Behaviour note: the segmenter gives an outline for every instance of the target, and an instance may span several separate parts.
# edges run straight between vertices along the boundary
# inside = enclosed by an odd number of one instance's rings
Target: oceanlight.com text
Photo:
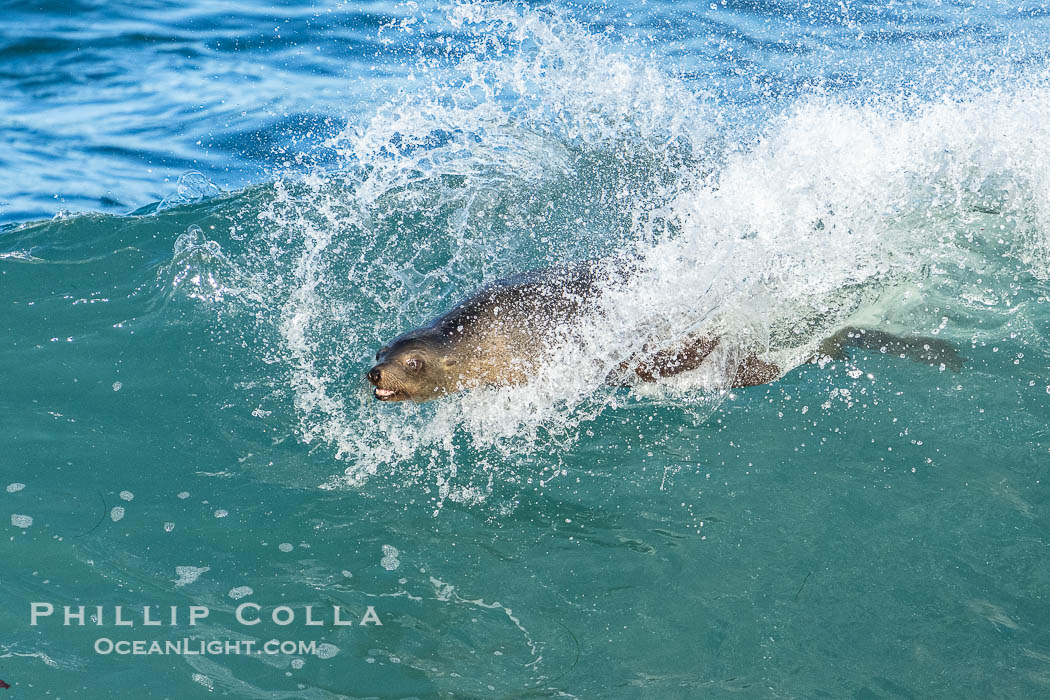
[[[178,640],[115,640],[102,636],[94,642],[94,651],[101,655],[181,655],[188,656],[251,655],[255,654],[268,655],[308,655],[328,658],[337,654],[337,648],[328,644],[320,644],[315,641],[293,640],[270,640],[263,642],[256,640],[199,640],[186,638]]]

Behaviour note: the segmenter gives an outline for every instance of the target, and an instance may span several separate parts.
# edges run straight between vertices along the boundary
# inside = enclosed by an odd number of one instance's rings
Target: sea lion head
[[[456,380],[450,370],[456,363],[456,359],[449,354],[440,332],[429,330],[418,330],[403,334],[378,351],[376,355],[376,363],[365,376],[374,387],[373,396],[380,401],[396,401],[411,400],[419,402],[431,400],[455,390]]]

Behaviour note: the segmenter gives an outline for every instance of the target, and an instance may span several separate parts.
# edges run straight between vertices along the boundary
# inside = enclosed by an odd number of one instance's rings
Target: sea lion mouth
[[[407,397],[400,391],[392,389],[385,389],[376,387],[373,392],[374,398],[381,401],[398,401],[405,400]]]

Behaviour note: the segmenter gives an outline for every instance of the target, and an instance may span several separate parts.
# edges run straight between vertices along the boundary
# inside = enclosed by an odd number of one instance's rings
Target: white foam
[[[236,600],[252,595],[254,592],[252,588],[247,586],[239,586],[241,587],[236,587],[230,590],[228,594],[231,599]]]
[[[206,675],[199,673],[193,673],[191,676],[192,680],[206,688],[210,691],[214,691],[214,681]]]
[[[400,562],[398,558],[399,554],[399,550],[390,545],[382,545],[383,556],[380,563],[383,568],[389,571],[395,570],[400,566]]]
[[[259,218],[265,229],[234,284],[214,279],[208,289],[225,291],[256,310],[264,336],[280,338],[264,358],[287,373],[302,441],[327,443],[347,467],[328,487],[359,484],[380,470],[396,469],[402,480],[426,480],[440,502],[482,500],[491,480],[533,456],[545,456],[540,481],[558,476],[557,455],[572,448],[590,421],[627,403],[669,401],[703,419],[723,400],[737,361],[755,351],[788,370],[809,359],[826,335],[846,323],[885,325],[916,334],[987,332],[961,316],[929,315],[944,299],[1022,324],[1030,311],[1007,298],[992,306],[970,269],[1011,276],[1050,277],[1050,87],[1042,75],[930,101],[875,96],[863,101],[814,94],[753,126],[724,127],[743,120],[682,81],[557,13],[507,4],[459,3],[450,10],[449,22],[462,35],[464,58],[421,91],[392,98],[369,121],[352,124],[326,144],[343,167],[278,181]],[[608,290],[599,315],[583,320],[581,333],[565,332],[537,378],[525,386],[481,390],[424,405],[376,403],[357,379],[372,352],[393,336],[438,314],[479,284],[521,269],[615,250],[631,252],[638,268],[629,284]],[[609,371],[645,346],[673,346],[692,332],[724,339],[709,363],[672,380],[617,392],[604,384]],[[175,257],[226,258],[194,230],[178,244]],[[995,226],[994,246],[980,243]],[[401,217],[416,222],[403,231]]]
[[[175,582],[175,587],[181,587],[193,583],[204,573],[210,570],[210,567],[178,566],[175,569],[178,578]]]

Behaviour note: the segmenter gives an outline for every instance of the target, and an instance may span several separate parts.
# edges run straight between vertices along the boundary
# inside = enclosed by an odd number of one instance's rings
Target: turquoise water
[[[1046,9],[1038,5],[716,3],[697,9],[651,2],[556,5],[153,5],[8,3],[0,32],[0,260],[3,543],[0,591],[0,676],[12,697],[623,697],[1029,698],[1050,695],[1049,557],[1050,360],[1050,36]],[[378,346],[441,312],[481,284],[524,269],[615,252],[637,256],[637,278],[603,296],[603,314],[583,319],[590,344],[561,343],[535,382],[418,405],[374,402],[362,378]],[[652,387],[608,388],[607,371],[646,343],[669,343],[699,329],[767,354],[789,372],[771,385],[729,391],[726,376],[705,368]],[[950,341],[966,359],[961,371],[911,362],[871,348],[822,364],[807,362],[825,337],[847,323]],[[312,642],[312,648],[277,654],[100,654],[102,641]],[[86,606],[84,625],[62,623],[65,606]],[[31,603],[55,606],[32,626]],[[289,606],[294,621],[274,624],[277,607]],[[191,606],[209,610],[191,627]]]

